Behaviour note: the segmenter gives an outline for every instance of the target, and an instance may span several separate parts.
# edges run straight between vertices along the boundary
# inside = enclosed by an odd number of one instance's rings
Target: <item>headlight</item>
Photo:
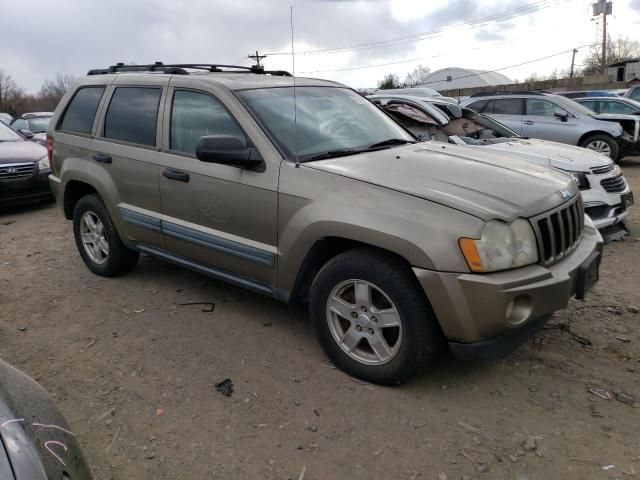
[[[45,157],[38,161],[38,170],[40,170],[41,171],[50,169],[50,163],[47,155]]]
[[[589,189],[590,185],[587,178],[585,173],[581,172],[572,172],[570,171],[566,173],[569,173],[573,179],[577,184],[580,190],[582,190]]]
[[[538,262],[538,251],[534,232],[528,221],[524,219],[518,219],[510,224],[495,220],[488,221],[484,227],[480,239],[460,238],[459,244],[463,254],[471,270],[475,272],[488,272],[511,269]]]

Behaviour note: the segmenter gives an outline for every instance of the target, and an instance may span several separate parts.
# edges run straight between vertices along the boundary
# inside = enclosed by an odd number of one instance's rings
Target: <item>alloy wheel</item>
[[[82,215],[80,222],[80,231],[82,244],[87,255],[95,264],[103,264],[107,260],[109,253],[109,244],[105,232],[104,225],[96,213],[89,211],[85,211]]]

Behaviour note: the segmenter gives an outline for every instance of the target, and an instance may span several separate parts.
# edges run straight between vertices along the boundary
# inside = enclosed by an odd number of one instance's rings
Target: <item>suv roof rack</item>
[[[245,73],[264,74],[278,76],[293,76],[289,72],[282,70],[265,70],[263,66],[254,65],[249,67],[244,66],[220,64],[165,64],[162,62],[155,62],[154,64],[140,65],[126,65],[121,62],[106,68],[89,70],[88,75],[98,75],[125,72],[153,72],[183,75],[190,75],[188,69],[201,70],[211,73]]]
[[[471,98],[487,96],[510,95],[520,95],[524,94],[531,95],[542,95],[550,93],[545,91],[539,90],[535,90],[533,91],[503,91],[485,92],[481,92],[470,95]]]

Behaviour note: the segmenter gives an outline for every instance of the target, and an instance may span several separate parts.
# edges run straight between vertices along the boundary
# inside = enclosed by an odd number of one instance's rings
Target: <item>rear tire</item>
[[[102,200],[96,193],[82,197],[76,204],[73,214],[73,227],[76,246],[86,266],[95,274],[108,277],[115,276],[128,272],[136,265],[140,253],[126,248],[116,231],[112,221]]]
[[[436,318],[422,290],[409,266],[401,259],[371,248],[358,248],[341,254],[329,261],[319,272],[313,282],[310,293],[310,316],[320,344],[333,363],[350,375],[374,383],[386,385],[397,384],[407,380],[419,372],[435,358],[444,344],[444,337]]]
[[[596,134],[586,137],[580,144],[581,147],[596,151],[604,154],[608,156],[614,161],[618,159],[620,148],[615,139],[608,135],[604,134]]]

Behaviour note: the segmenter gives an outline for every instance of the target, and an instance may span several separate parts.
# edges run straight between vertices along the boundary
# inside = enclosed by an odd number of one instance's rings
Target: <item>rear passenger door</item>
[[[573,115],[560,106],[548,100],[541,98],[527,98],[525,101],[525,114],[523,124],[523,135],[526,137],[537,138],[576,145],[581,135],[578,119]],[[554,115],[558,110],[569,114],[565,120]]]
[[[150,78],[142,80],[129,79],[124,75],[116,79],[110,90],[110,94],[96,137],[92,143],[93,157],[90,174],[100,187],[102,195],[119,232],[125,241],[138,245],[148,245],[163,248],[165,243],[161,228],[161,207],[159,189],[159,178],[162,169],[158,162],[158,154],[162,130],[162,106],[166,91],[167,77]]]
[[[485,107],[486,111],[483,109],[482,113],[489,113],[499,121],[519,133],[523,133],[523,117],[523,101],[519,98],[498,98],[490,101]]]
[[[280,161],[269,157],[255,140],[257,127],[240,104],[225,91],[205,91],[171,86],[166,100],[165,137],[162,159],[165,165],[160,180],[163,215],[163,227],[167,249],[171,254],[179,257],[178,261],[191,261],[208,268],[208,272],[236,283],[265,292],[269,290],[275,281],[275,261],[277,249],[277,185]],[[201,136],[217,134],[235,135],[246,139],[248,145],[257,148],[265,160],[265,167],[262,171],[245,169],[227,165],[203,162],[195,158],[196,144]],[[246,115],[232,114],[233,109]],[[247,132],[253,130],[254,138]]]
[[[522,134],[522,115],[523,113],[522,100],[515,98],[500,98],[498,99],[483,99],[472,102],[466,107],[480,113],[492,116],[499,121],[518,133]]]

